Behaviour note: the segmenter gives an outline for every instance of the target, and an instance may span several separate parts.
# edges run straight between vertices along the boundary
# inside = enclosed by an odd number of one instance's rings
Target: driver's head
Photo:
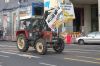
[[[23,24],[26,25],[26,21],[24,21]]]

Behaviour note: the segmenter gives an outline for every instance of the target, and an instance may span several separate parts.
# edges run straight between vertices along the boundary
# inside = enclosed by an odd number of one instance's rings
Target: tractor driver
[[[32,26],[31,22],[30,22],[27,28],[30,32],[32,30]]]
[[[38,27],[38,23],[37,25],[38,21],[39,20],[31,20],[27,28],[29,31],[35,31]]]
[[[30,21],[30,22],[27,28],[32,36],[33,37],[29,37],[34,41],[38,38],[40,37],[40,31],[41,27],[40,29],[39,25],[40,27],[39,22],[40,24],[39,20],[35,20],[37,19],[33,20],[34,19],[31,20]]]
[[[20,29],[26,29],[26,21],[20,21],[20,26],[21,24]]]

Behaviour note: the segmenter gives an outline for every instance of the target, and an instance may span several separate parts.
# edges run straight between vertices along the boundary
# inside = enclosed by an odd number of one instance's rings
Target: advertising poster
[[[74,18],[75,20],[75,17],[74,8],[72,3],[62,3],[61,5],[60,3],[60,8],[61,6],[62,10],[64,17],[64,22],[69,22],[73,20]]]
[[[53,9],[49,15],[48,16],[46,20],[46,21],[48,25],[52,30],[53,32],[54,30],[54,29],[59,27],[62,23],[60,20],[60,19],[62,12],[62,8],[61,10],[58,6],[58,8]]]
[[[47,16],[46,21],[48,25],[51,29],[52,30],[54,31],[55,28],[59,28],[61,24],[68,22],[71,22],[74,18],[75,20],[75,17],[73,5],[71,2],[67,2],[63,1],[65,2],[61,2],[58,0],[45,0],[44,3],[45,11],[48,10],[49,10],[50,14]],[[51,10],[49,9],[54,8]]]
[[[44,0],[44,10],[51,10],[49,9],[54,8],[58,7],[58,0]]]

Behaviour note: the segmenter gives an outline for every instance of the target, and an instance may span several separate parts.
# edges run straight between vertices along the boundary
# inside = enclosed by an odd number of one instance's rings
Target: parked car
[[[75,39],[75,42],[79,44],[92,43],[100,43],[100,32],[92,32],[84,36],[78,37]]]

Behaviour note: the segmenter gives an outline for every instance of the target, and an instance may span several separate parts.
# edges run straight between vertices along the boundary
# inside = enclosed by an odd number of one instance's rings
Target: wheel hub
[[[43,51],[43,47],[42,43],[37,43],[36,47],[38,52],[42,52]]]
[[[25,44],[24,39],[18,39],[17,43],[19,48],[22,49],[23,49],[24,45]]]

